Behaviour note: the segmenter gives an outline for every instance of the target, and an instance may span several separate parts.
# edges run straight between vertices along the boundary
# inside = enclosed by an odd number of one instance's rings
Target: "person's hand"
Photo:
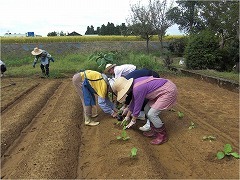
[[[129,117],[125,117],[121,123],[122,126],[126,124],[130,119]]]
[[[135,120],[131,120],[130,123],[125,127],[128,128],[129,128],[135,124],[136,124],[136,121]]]
[[[127,114],[129,109],[127,108],[129,107],[127,107],[123,109],[122,114],[122,115],[126,115]]]

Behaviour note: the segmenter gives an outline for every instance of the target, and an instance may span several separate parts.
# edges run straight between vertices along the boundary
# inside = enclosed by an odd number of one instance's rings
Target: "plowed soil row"
[[[239,151],[239,94],[220,88],[215,85],[188,77],[168,77],[178,86],[178,103],[172,111],[164,111],[160,115],[166,126],[170,141],[162,145],[154,146],[149,143],[151,138],[144,137],[138,128],[146,122],[139,120],[135,126],[127,131],[127,135],[131,138],[127,141],[117,140],[116,136],[121,135],[122,130],[120,125],[116,124],[116,120],[105,114],[99,108],[99,116],[95,119],[100,121],[100,125],[94,127],[84,126],[81,101],[75,91],[70,78],[58,80],[44,79],[15,79],[3,78],[1,84],[1,108],[5,107],[1,116],[1,179],[11,178],[22,179],[28,178],[63,179],[148,179],[152,178],[159,179],[239,179],[239,160],[230,156],[218,161],[215,154],[222,149],[227,142],[233,146],[233,151]],[[211,135],[216,136],[216,141],[203,141],[202,137]],[[130,157],[132,147],[139,149],[135,158]],[[180,119],[177,113],[179,111],[184,112],[184,117]],[[16,85],[5,87],[12,81],[16,82]],[[190,124],[194,122],[195,128],[189,129]]]

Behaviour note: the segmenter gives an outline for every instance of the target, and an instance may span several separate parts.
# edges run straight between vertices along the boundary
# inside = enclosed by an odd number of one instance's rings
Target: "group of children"
[[[121,121],[127,123],[126,129],[136,124],[137,119],[146,119],[146,124],[139,128],[143,133],[144,136],[153,137],[151,144],[159,145],[165,143],[168,139],[166,129],[164,123],[159,116],[162,111],[170,108],[176,104],[177,96],[177,89],[175,84],[168,79],[160,78],[157,72],[147,69],[137,69],[135,65],[129,64],[118,65],[114,64],[107,64],[104,74],[93,70],[86,70],[75,74],[72,79],[74,85],[81,99],[83,105],[85,124],[92,126],[100,124],[93,119],[98,115],[94,115],[96,107],[96,96],[98,99],[97,101],[100,108],[106,113],[115,118],[119,117],[118,110],[113,102],[108,98],[108,92],[111,91],[116,95],[117,101],[123,105],[121,109],[124,119]],[[107,76],[108,73],[111,77]]]

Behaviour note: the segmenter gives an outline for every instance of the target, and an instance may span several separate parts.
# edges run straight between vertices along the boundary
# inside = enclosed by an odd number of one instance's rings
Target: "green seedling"
[[[179,118],[183,118],[184,117],[184,113],[179,111],[178,112],[178,116]]]
[[[192,129],[196,127],[197,126],[193,123],[195,122],[191,122],[191,124],[188,128],[188,129]]]
[[[137,148],[135,147],[134,146],[131,150],[131,155],[129,156],[133,157],[136,157],[137,153]]]
[[[122,136],[117,136],[117,139],[120,140],[121,139],[125,141],[126,140],[130,139],[130,138],[128,135],[127,137],[127,133],[125,129],[123,129],[121,135]]]
[[[204,141],[209,140],[211,143],[212,140],[216,140],[216,137],[211,135],[207,136],[203,136],[202,140]]]
[[[232,152],[232,146],[229,144],[225,144],[224,149],[224,151],[220,151],[217,153],[217,157],[218,159],[222,159],[226,156],[232,156],[238,159],[240,158],[239,154],[236,152]]]

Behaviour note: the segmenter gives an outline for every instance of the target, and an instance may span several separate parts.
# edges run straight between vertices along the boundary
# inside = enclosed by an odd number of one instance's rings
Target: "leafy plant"
[[[129,156],[133,157],[136,157],[137,153],[137,148],[135,147],[134,146],[131,150],[131,155]]]
[[[94,54],[90,55],[89,59],[90,61],[92,60],[96,61],[96,64],[97,62],[99,69],[102,65],[103,66],[105,67],[106,64],[113,63],[114,61],[114,60],[116,53],[112,52],[106,52],[108,53],[100,52],[95,52],[97,53],[92,53]]]
[[[203,136],[202,140],[205,140],[203,141],[208,140],[211,142],[212,140],[216,140],[216,137],[211,135],[207,136]]]
[[[122,136],[117,136],[117,139],[120,140],[121,139],[125,141],[126,140],[130,139],[130,138],[127,134],[126,130],[124,129],[123,128],[121,135]]]
[[[188,128],[188,129],[192,129],[196,127],[195,123],[193,122],[191,122],[191,124]]]
[[[183,118],[184,117],[184,113],[179,111],[178,112],[178,116],[179,118]]]
[[[218,159],[222,159],[226,156],[232,156],[238,159],[239,159],[240,156],[239,155],[237,152],[232,152],[232,146],[229,144],[225,144],[224,149],[224,151],[220,151],[217,153],[217,157]]]

